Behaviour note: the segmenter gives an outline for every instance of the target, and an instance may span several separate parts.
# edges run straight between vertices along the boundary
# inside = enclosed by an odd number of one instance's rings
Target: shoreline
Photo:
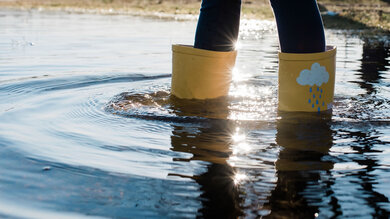
[[[60,11],[70,13],[82,13],[112,15],[128,15],[162,19],[185,20],[197,20],[200,7],[200,0],[157,0],[153,1],[139,0],[71,0],[64,2],[57,0],[0,0],[0,8],[3,10],[22,10],[27,11],[31,10],[44,11]],[[330,29],[360,31],[366,32],[371,35],[379,34],[381,35],[390,34],[390,3],[375,0],[371,3],[366,3],[362,0],[347,0],[341,3],[337,3],[333,0],[318,1],[324,23],[325,28]],[[242,9],[242,19],[269,20],[274,20],[272,9],[267,0],[243,0]],[[351,1],[358,2],[352,6],[347,3]]]
[[[4,11],[6,10],[25,11],[48,12],[60,12],[72,14],[85,14],[108,15],[112,15],[135,16],[144,17],[146,18],[165,19],[182,21],[191,20],[196,20],[198,15],[184,14],[172,14],[161,12],[149,12],[133,10],[121,10],[109,8],[91,8],[69,7],[15,7],[11,6],[9,7],[4,7],[0,8],[0,10]]]

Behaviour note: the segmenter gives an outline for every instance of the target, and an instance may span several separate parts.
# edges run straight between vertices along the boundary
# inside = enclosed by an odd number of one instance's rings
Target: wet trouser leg
[[[202,49],[218,51],[233,51],[238,37],[240,17],[241,4],[241,0],[203,0],[201,7],[200,14],[196,30],[194,47]]]
[[[281,51],[287,53],[312,53],[325,51],[325,38],[323,24],[317,4],[316,0],[270,0],[273,9],[277,24]]]

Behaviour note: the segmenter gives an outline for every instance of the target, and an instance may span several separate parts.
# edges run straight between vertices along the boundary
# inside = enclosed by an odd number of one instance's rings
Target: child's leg
[[[173,45],[172,48],[173,53],[172,58],[172,79],[171,94],[181,99],[210,99],[222,97],[228,95],[232,74],[232,69],[234,68],[237,52],[235,49],[235,45],[238,35],[241,4],[241,0],[203,0],[196,33],[194,46],[178,45]]]
[[[277,24],[281,51],[287,53],[312,53],[325,51],[325,38],[323,24],[317,4],[316,0],[270,0],[275,16]]]
[[[230,51],[234,50],[234,47],[237,40],[239,29],[240,16],[241,4],[241,0],[202,0],[201,10],[196,31],[194,47],[202,49],[218,51]]]

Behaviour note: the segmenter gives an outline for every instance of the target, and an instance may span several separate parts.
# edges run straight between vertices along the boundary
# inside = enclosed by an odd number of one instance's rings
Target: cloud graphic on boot
[[[311,85],[309,86],[317,85],[318,87],[322,85],[323,83],[327,83],[329,79],[329,73],[327,72],[325,67],[320,65],[319,63],[315,63],[311,65],[311,70],[305,69],[301,71],[299,76],[296,80],[298,84],[303,85]]]

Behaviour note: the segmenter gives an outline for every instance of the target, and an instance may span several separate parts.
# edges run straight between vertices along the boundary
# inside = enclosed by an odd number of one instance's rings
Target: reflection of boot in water
[[[282,148],[276,165],[278,178],[276,186],[269,200],[268,208],[272,213],[267,217],[274,218],[284,217],[293,218],[314,218],[316,213],[318,213],[318,206],[312,203],[320,203],[322,199],[326,196],[326,192],[321,185],[321,175],[327,171],[333,168],[333,163],[321,160],[327,155],[329,150],[332,145],[332,132],[329,124],[331,115],[327,115],[307,114],[284,113],[280,114],[281,118],[277,123],[277,132],[276,141]]]
[[[233,179],[235,174],[234,169],[230,165],[226,164],[212,164],[207,167],[207,172],[201,175],[195,177],[195,179],[200,186],[203,193],[201,196],[203,201],[203,207],[200,211],[203,217],[208,218],[236,218],[242,214],[240,207],[239,191]]]
[[[234,183],[235,170],[226,162],[231,153],[230,144],[231,123],[225,120],[218,120],[202,125],[202,127],[192,127],[188,123],[181,126],[174,126],[174,130],[171,137],[172,150],[182,152],[191,153],[194,157],[187,159],[174,159],[179,162],[189,162],[193,160],[205,161],[209,163],[206,172],[198,175],[188,177],[194,179],[200,186],[202,193],[200,197],[203,207],[199,209],[200,217],[207,218],[236,218],[242,214],[240,207],[241,200],[239,197],[239,187]],[[169,174],[183,177],[187,177],[179,174]]]
[[[170,106],[170,110],[178,116],[185,117],[201,117],[217,119],[227,119],[229,111],[228,108],[228,100],[226,97],[222,97],[213,99],[199,100],[191,99],[193,100],[184,99],[180,99],[174,96],[169,97]]]
[[[358,82],[362,89],[366,89],[368,94],[375,94],[376,92],[375,84],[379,83],[383,77],[381,73],[387,71],[386,66],[390,65],[389,64],[389,60],[390,54],[388,51],[390,49],[385,47],[384,42],[374,46],[369,44],[368,42],[364,42],[363,46],[363,50],[361,62],[361,67],[359,71],[361,76],[362,82]]]

